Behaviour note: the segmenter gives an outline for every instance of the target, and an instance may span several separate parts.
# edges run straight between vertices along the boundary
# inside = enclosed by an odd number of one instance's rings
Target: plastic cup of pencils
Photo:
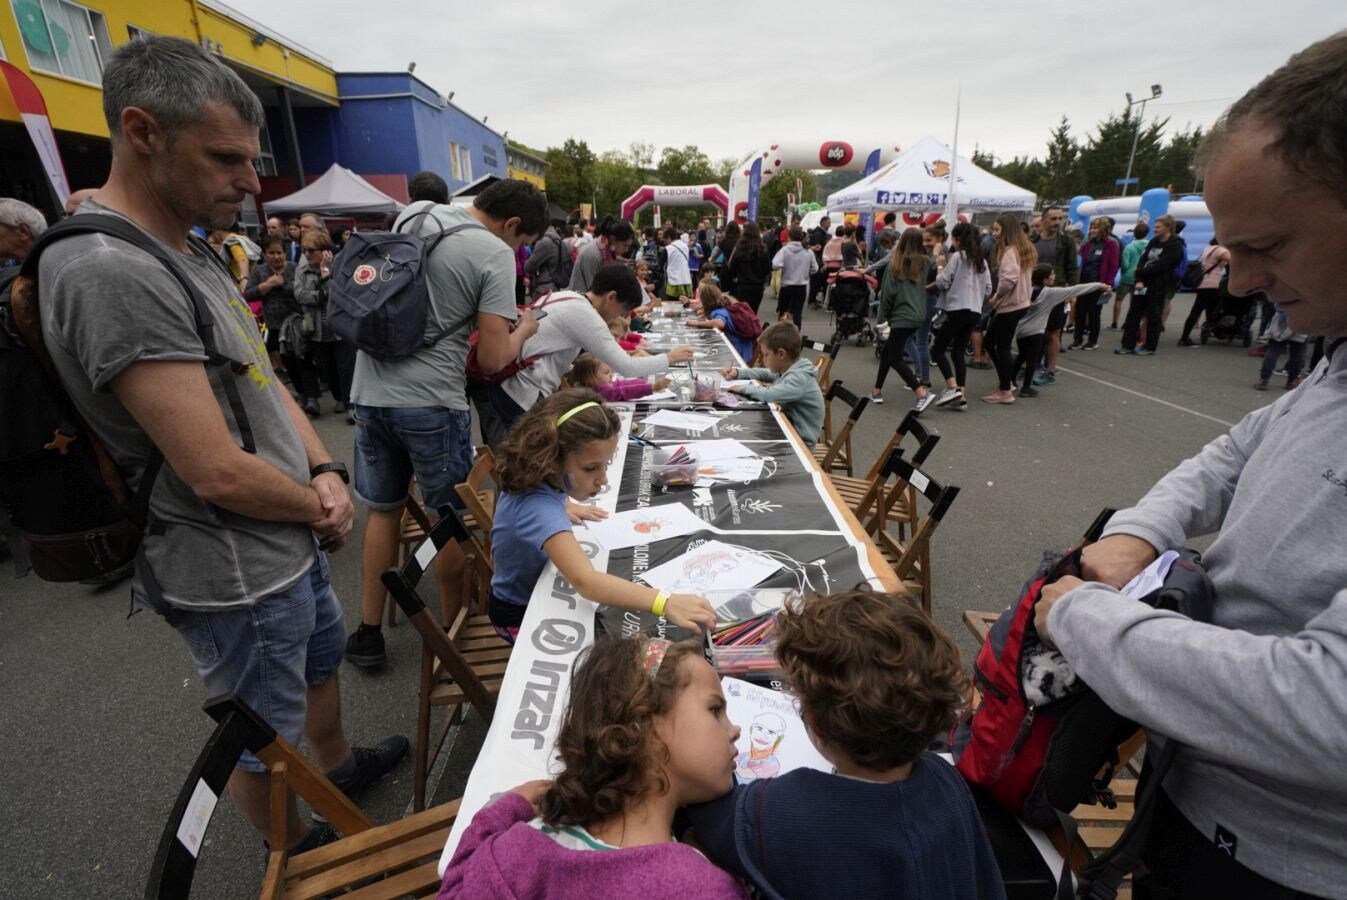
[[[712,372],[698,372],[696,376],[693,391],[694,400],[709,402],[715,401],[719,396],[723,380],[722,376],[718,373]]]
[[[654,451],[651,470],[652,483],[662,488],[677,486],[689,486],[695,483],[697,476],[697,459],[679,447],[669,450],[661,449]]]

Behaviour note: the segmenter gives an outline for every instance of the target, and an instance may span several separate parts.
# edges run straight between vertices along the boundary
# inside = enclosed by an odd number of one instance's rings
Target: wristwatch
[[[347,468],[344,463],[337,461],[332,461],[314,466],[310,471],[311,479],[315,478],[322,474],[330,472],[334,472],[338,474],[344,483],[349,485],[350,480]]]

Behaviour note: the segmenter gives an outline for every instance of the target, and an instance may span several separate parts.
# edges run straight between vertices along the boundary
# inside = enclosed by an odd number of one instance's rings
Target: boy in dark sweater
[[[835,766],[832,775],[807,768],[741,785],[719,800],[687,808],[696,838],[714,862],[751,882],[766,898],[910,898],[924,900],[996,900],[1005,896],[1000,873],[970,791],[951,765],[923,749],[939,734],[947,733],[968,688],[959,654],[951,639],[905,597],[858,590],[811,598],[777,616],[777,658],[798,702],[805,725],[818,751]]]

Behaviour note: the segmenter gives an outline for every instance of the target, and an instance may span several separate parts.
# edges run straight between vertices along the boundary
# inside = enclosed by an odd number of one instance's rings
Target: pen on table
[[[639,445],[653,448],[657,448],[658,445],[651,441],[637,435],[629,433],[629,440]]]

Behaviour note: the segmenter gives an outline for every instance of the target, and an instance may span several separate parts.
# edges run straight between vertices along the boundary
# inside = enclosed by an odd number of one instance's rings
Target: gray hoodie
[[[809,251],[798,242],[792,241],[778,251],[772,262],[772,269],[782,269],[781,285],[807,285],[811,274],[818,271],[818,263],[813,253]]]
[[[1347,348],[1340,341],[1301,386],[1252,414],[1165,476],[1134,508],[1116,513],[1105,533],[1139,536],[1161,552],[1212,532],[1218,535],[1204,556],[1217,597],[1212,624],[1198,623],[1136,603],[1105,586],[1091,582],[1065,595],[1050,611],[1049,631],[1078,674],[1115,710],[1141,723],[1154,735],[1171,735],[1183,743],[1164,790],[1200,832],[1213,839],[1218,826],[1236,838],[1234,859],[1273,881],[1313,895],[1341,896],[1347,884]]]

